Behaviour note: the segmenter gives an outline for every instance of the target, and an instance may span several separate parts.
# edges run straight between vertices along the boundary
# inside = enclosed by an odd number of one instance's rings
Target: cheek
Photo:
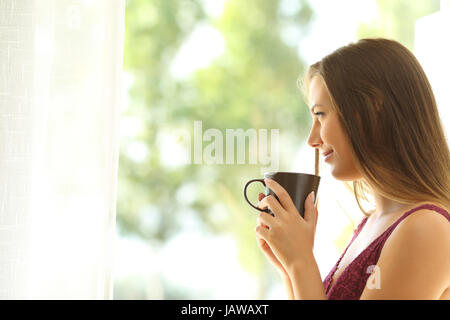
[[[351,145],[346,136],[341,132],[337,130],[336,129],[335,134],[336,140],[338,140],[338,145],[339,149],[343,155],[349,155],[351,150]]]
[[[343,136],[342,129],[341,131],[339,124],[334,121],[330,120],[332,121],[324,121],[321,128],[321,135],[325,142],[331,146],[337,149],[339,145],[343,142],[342,138]]]
[[[351,145],[343,131],[338,122],[337,121],[323,127],[323,134],[324,140],[333,149],[335,153],[334,158],[342,165],[346,167],[351,165]]]

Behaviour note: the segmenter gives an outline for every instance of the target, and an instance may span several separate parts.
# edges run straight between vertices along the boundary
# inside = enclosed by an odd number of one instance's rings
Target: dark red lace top
[[[389,227],[364,250],[345,268],[331,286],[332,279],[338,267],[340,262],[351,244],[361,231],[367,220],[367,216],[363,219],[354,232],[353,236],[343,253],[323,282],[328,300],[355,300],[359,299],[365,287],[370,274],[369,268],[377,264],[381,251],[387,239],[401,221],[414,212],[420,209],[427,209],[435,211],[445,216],[450,222],[450,216],[447,211],[437,206],[430,204],[424,204],[406,212],[394,223]]]

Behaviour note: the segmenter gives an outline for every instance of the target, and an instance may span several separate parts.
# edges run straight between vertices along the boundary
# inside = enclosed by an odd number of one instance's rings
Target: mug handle
[[[266,185],[264,181],[264,179],[253,179],[251,180],[250,180],[245,184],[243,192],[244,192],[244,196],[249,205],[254,208],[260,211],[269,213],[269,210],[267,209],[261,209],[253,205],[249,200],[247,196],[247,188],[251,183],[255,182],[259,182],[262,183],[266,188]]]

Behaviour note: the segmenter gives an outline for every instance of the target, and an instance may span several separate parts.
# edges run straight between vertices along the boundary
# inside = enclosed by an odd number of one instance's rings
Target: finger
[[[260,203],[259,202],[266,196],[262,193],[259,193],[258,196],[258,202],[257,207],[259,207]]]
[[[256,232],[255,233],[256,239],[259,245],[260,244],[264,244],[265,242],[265,241],[258,232]],[[256,231],[256,227],[255,226],[255,231]]]
[[[276,199],[273,195],[269,195],[261,200],[258,204],[258,206],[260,209],[264,209],[269,208],[274,214],[275,215],[284,214],[285,212],[285,210],[281,205]]]
[[[269,242],[268,240],[270,236],[269,234],[269,230],[263,227],[258,225],[257,227],[256,225],[255,231],[259,239],[263,239],[264,241]]]
[[[270,214],[265,212],[261,212],[257,217],[257,223],[260,225],[268,227],[266,228],[271,228],[273,224],[275,218]]]
[[[264,200],[266,196],[264,194],[261,198],[260,194],[261,195],[260,193],[259,198],[260,198],[258,204],[256,206],[259,208],[264,210],[267,209],[268,206],[265,200],[263,203],[263,199]]]
[[[295,210],[294,212],[297,210],[291,198],[286,190],[278,183],[275,180],[267,178],[264,180],[267,186],[276,194],[280,201],[282,207],[287,211],[291,211]]]
[[[265,249],[265,246],[268,246],[267,242],[256,232],[255,231],[257,245],[263,250]]]
[[[311,192],[306,199],[305,202],[304,206],[305,208],[304,218],[306,222],[311,222],[315,224],[316,222],[316,209],[314,205],[314,192]]]

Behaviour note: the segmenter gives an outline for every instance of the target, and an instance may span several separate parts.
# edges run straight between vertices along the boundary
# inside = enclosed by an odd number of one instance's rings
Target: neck
[[[388,215],[388,214],[406,210],[411,207],[411,205],[402,203],[392,200],[386,198],[379,195],[374,195],[375,202],[376,206],[375,212],[373,213],[376,217]]]
[[[369,193],[373,196],[376,208],[371,215],[375,220],[380,217],[388,215],[392,213],[404,212],[423,204],[435,204],[443,208],[447,208],[440,203],[433,201],[421,201],[414,204],[410,204],[404,203],[389,199],[383,196],[377,192],[367,184],[369,187]]]
[[[372,190],[372,195],[374,199],[376,207],[374,212],[373,215],[377,218],[381,216],[385,216],[391,213],[393,213],[401,211],[405,211],[412,206],[409,204],[402,203],[394,200],[389,199],[381,195],[377,192],[373,191],[373,188]]]

